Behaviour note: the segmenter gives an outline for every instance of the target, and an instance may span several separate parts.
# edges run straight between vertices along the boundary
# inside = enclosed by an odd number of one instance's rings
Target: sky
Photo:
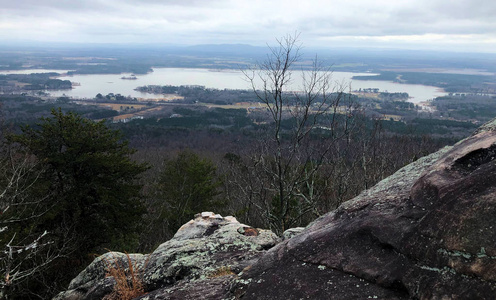
[[[287,0],[65,0],[0,0],[0,43],[34,42],[81,43],[153,44],[158,43],[185,45],[234,43],[264,46],[279,37],[299,32],[301,44],[311,47],[363,47],[396,48],[496,53],[496,1],[492,0]]]

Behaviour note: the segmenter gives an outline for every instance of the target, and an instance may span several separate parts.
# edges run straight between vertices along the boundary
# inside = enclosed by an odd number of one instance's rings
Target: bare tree
[[[18,286],[23,282],[37,275],[59,257],[61,249],[55,249],[48,237],[49,233],[32,231],[28,224],[35,222],[51,208],[46,206],[47,195],[41,198],[33,199],[30,195],[30,191],[38,179],[38,175],[42,172],[33,158],[26,154],[8,149],[2,154],[0,161],[0,246],[0,271],[3,276],[0,281],[0,299],[8,299],[10,292],[15,293]]]
[[[285,230],[300,223],[301,219],[308,214],[317,215],[316,204],[320,198],[322,189],[316,184],[320,181],[318,171],[322,165],[328,163],[327,157],[336,141],[345,137],[350,129],[350,122],[355,106],[348,100],[342,84],[332,83],[332,72],[315,58],[311,63],[309,70],[296,70],[302,58],[297,34],[278,39],[276,47],[269,47],[270,52],[264,62],[257,65],[251,70],[244,73],[257,97],[266,107],[269,121],[266,127],[266,134],[262,137],[257,152],[248,155],[248,159],[243,168],[244,175],[238,176],[242,180],[236,184],[248,203],[262,213],[271,229],[280,234]],[[301,84],[297,90],[291,89],[294,75],[301,75]]]

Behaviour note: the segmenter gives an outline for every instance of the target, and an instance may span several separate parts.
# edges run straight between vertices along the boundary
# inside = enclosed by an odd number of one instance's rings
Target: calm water
[[[159,97],[158,95],[137,92],[133,89],[139,86],[150,85],[201,85],[209,88],[226,89],[251,89],[250,84],[241,72],[236,70],[216,71],[204,69],[160,68],[155,68],[154,72],[144,75],[137,75],[137,80],[125,80],[120,78],[132,74],[100,74],[65,76],[58,78],[78,83],[72,90],[48,91],[52,96],[60,96],[64,95],[75,98],[94,98],[99,92],[103,95],[111,93],[140,98],[151,99]],[[367,73],[333,72],[332,81],[337,85],[346,85],[346,90],[355,90],[367,88],[378,88],[382,91],[395,92],[406,92],[412,97],[410,101],[416,103],[447,94],[437,88],[428,86],[396,83],[385,81],[372,81],[350,80],[353,75],[366,75],[373,76],[374,74]],[[293,80],[288,90],[301,91],[301,75],[296,71],[293,75]],[[45,70],[35,70],[40,73]]]

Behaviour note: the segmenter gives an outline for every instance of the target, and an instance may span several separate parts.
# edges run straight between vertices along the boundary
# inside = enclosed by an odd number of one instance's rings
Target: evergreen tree
[[[216,168],[212,161],[208,159],[200,157],[192,151],[181,151],[174,159],[165,159],[163,169],[160,174],[157,186],[157,195],[151,209],[154,213],[153,230],[159,238],[156,242],[162,242],[170,237],[185,223],[194,217],[195,214],[204,211],[211,211],[220,212],[225,203],[219,195],[222,183],[216,173]]]
[[[17,143],[36,158],[41,168],[38,179],[31,189],[31,198],[36,199],[44,199],[42,208],[45,213],[38,218],[26,221],[24,227],[32,231],[47,232],[57,247],[64,250],[66,259],[58,264],[59,272],[77,273],[92,258],[91,254],[104,252],[106,248],[131,251],[137,246],[139,226],[144,212],[144,207],[138,197],[141,186],[136,183],[138,176],[147,169],[147,165],[135,163],[129,156],[135,151],[128,147],[128,142],[122,141],[120,132],[109,129],[103,121],[95,122],[73,113],[64,113],[60,110],[52,110],[52,116],[41,120],[35,127],[22,127],[22,134],[13,136],[11,140]],[[72,274],[66,274],[68,278],[72,278]]]

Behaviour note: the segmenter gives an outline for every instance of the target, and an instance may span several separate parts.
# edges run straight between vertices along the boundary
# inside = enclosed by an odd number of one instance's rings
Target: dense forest
[[[383,80],[401,83],[417,84],[434,86],[442,88],[447,92],[454,93],[464,93],[483,94],[492,93],[496,87],[494,75],[478,75],[456,74],[435,73],[419,72],[404,72],[382,71],[376,76],[354,76],[353,79],[364,80]]]
[[[31,91],[36,90],[40,91],[47,90],[55,90],[72,89],[72,83],[68,80],[62,80],[53,78],[60,75],[59,73],[33,73],[31,74],[8,74],[4,75],[0,74],[0,92],[6,93],[22,91]]]

